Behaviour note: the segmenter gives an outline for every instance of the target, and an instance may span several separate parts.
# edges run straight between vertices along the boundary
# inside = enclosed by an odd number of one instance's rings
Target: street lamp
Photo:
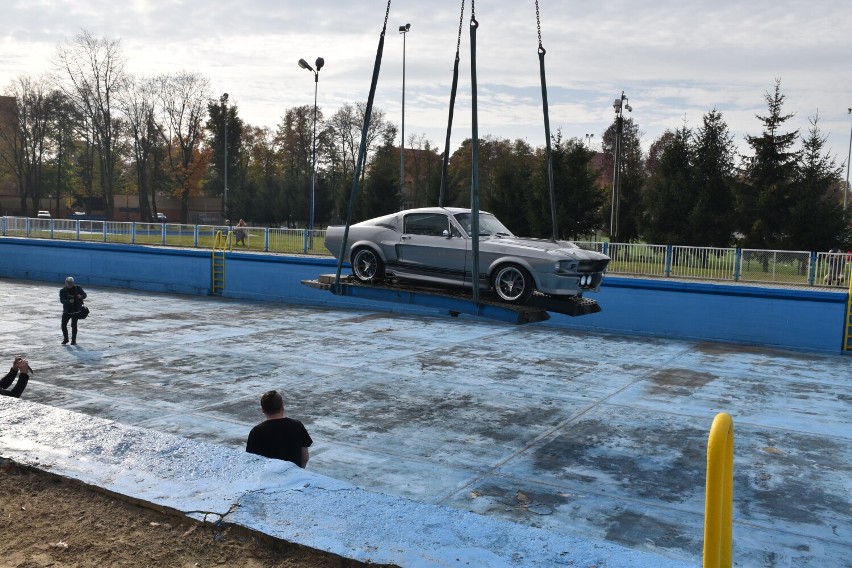
[[[614,167],[611,212],[611,218],[610,237],[614,239],[618,231],[618,214],[620,183],[620,175],[622,156],[623,113],[624,108],[629,112],[632,112],[632,107],[628,104],[628,100],[623,91],[620,98],[614,99],[613,106],[616,116],[616,133],[614,147]]]
[[[584,135],[586,142],[589,148],[591,148],[591,138],[595,137],[594,136],[594,134],[588,134],[588,133]]]
[[[850,129],[850,139],[849,150],[847,158],[847,168],[846,183],[844,189],[844,212],[846,211],[849,189],[849,178],[850,162],[850,158],[852,158],[852,126]],[[852,114],[852,106],[848,110],[847,114]]]
[[[318,73],[324,65],[324,58],[318,57],[315,62],[316,70],[307,63],[304,59],[300,59],[298,63],[300,67],[314,73],[315,81],[315,91],[313,124],[312,147],[312,170],[311,183],[310,206],[308,232],[305,233],[304,252],[307,253],[308,245],[308,234],[310,234],[310,239],[312,242],[314,223],[315,193],[316,163],[316,134],[317,112],[317,101]]]
[[[407,33],[410,29],[410,22],[402,26],[399,27],[399,33],[403,35],[403,71],[402,94],[402,114],[401,131],[400,154],[400,189],[403,199],[405,199],[404,190],[405,171],[404,158],[404,145],[405,139],[404,135],[405,113],[405,78],[406,56],[406,37]]]
[[[229,97],[228,93],[224,93],[221,98],[223,110],[224,124],[224,138],[223,142],[224,152],[223,179],[223,185],[224,189],[223,194],[223,215],[225,219],[228,219],[228,206],[227,195],[228,191],[227,180],[227,164],[228,158],[227,154],[228,144],[227,126],[228,122],[228,117],[227,102]]]

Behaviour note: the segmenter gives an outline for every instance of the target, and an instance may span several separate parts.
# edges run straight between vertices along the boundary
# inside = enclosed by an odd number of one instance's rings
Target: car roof
[[[425,207],[423,208],[419,208],[403,210],[399,212],[400,214],[419,213],[448,213],[452,214],[463,213],[470,213],[471,209],[467,208],[451,207]],[[480,210],[480,213],[490,213]]]

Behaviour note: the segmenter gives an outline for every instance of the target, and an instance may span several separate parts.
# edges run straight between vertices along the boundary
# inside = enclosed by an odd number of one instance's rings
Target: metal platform
[[[464,314],[517,324],[533,323],[549,320],[549,311],[574,316],[586,315],[601,311],[601,307],[593,300],[586,298],[577,298],[559,299],[537,293],[532,296],[525,304],[515,305],[499,301],[484,293],[478,304],[474,303],[470,295],[462,290],[418,286],[391,280],[377,281],[369,285],[361,283],[350,276],[341,278],[339,289],[334,289],[335,274],[323,274],[315,280],[303,280],[301,284],[315,288],[330,291],[339,295],[379,301],[422,306],[443,310],[455,317]]]

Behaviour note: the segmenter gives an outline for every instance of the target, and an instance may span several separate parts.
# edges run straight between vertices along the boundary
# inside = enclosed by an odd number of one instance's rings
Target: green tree
[[[480,208],[496,215],[512,232],[521,235],[530,235],[530,227],[527,212],[532,187],[533,171],[536,160],[535,153],[528,143],[519,139],[513,142],[507,139],[495,139],[489,137],[480,142]],[[550,219],[549,211],[546,220]],[[469,201],[465,206],[470,207]]]
[[[796,171],[791,198],[789,234],[787,241],[792,250],[825,251],[836,245],[849,246],[848,222],[838,197],[839,180],[843,170],[825,150],[826,136],[822,135],[818,127],[819,115],[809,118],[810,125],[807,137],[803,138],[803,150]]]
[[[371,218],[394,212],[399,210],[402,202],[399,181],[398,152],[393,140],[389,138],[376,150],[363,186],[360,197],[356,200],[354,222]]]
[[[691,227],[690,238],[683,243],[701,246],[726,247],[731,245],[736,225],[734,210],[734,190],[736,181],[735,146],[721,112],[715,109],[704,115],[702,125],[694,135],[691,154],[691,174],[688,178],[692,185],[689,190],[695,195],[692,209],[688,216],[688,222]]]
[[[579,139],[563,139],[560,131],[552,139],[552,159],[557,221],[560,238],[575,238],[595,232],[603,226],[602,209],[604,205],[605,197],[598,184],[598,174],[592,164],[595,153],[587,148]],[[525,235],[550,239],[552,232],[552,217],[546,153],[543,148],[535,152],[534,172],[531,183],[532,190],[528,199],[518,203],[519,208],[526,205],[524,212],[528,219],[529,228]]]
[[[798,131],[782,132],[784,125],[794,114],[781,114],[785,98],[781,91],[780,80],[776,80],[774,92],[764,94],[769,113],[765,116],[755,115],[764,124],[761,136],[747,136],[746,140],[753,151],[753,156],[745,157],[745,184],[738,187],[737,203],[740,230],[745,236],[744,245],[753,248],[783,249],[788,245],[792,222],[791,209],[796,171],[800,155],[793,147],[798,137]]]
[[[689,218],[695,207],[695,197],[693,186],[690,142],[693,132],[684,126],[674,132],[667,131],[653,143],[650,149],[648,163],[648,171],[649,175],[642,193],[642,201],[644,212],[641,229],[643,235],[649,242],[673,244],[697,244],[691,239],[692,233]]]
[[[229,104],[227,92],[217,100],[210,100],[207,104],[207,120],[205,125],[208,135],[207,139],[212,155],[212,168],[204,186],[208,195],[222,195],[224,204],[225,173],[227,173],[228,200],[240,199],[239,195],[246,183],[246,159],[244,155],[243,140],[245,126],[242,119],[238,116],[238,105]],[[228,213],[235,218],[255,218],[253,211],[240,210]],[[227,165],[224,161],[227,153]],[[227,141],[225,138],[227,129]]]
[[[638,127],[632,118],[625,118],[623,122],[622,145],[622,156],[618,211],[617,233],[616,238],[622,242],[629,242],[640,238],[640,227],[642,223],[642,206],[641,195],[646,175],[645,171]],[[605,156],[603,167],[611,173],[614,169],[614,152],[617,126],[615,120],[603,134],[602,147]],[[610,198],[610,202],[605,209],[605,215],[610,219],[612,203]]]

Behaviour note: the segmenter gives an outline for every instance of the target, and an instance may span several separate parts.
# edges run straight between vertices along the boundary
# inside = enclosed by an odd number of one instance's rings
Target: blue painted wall
[[[834,291],[776,289],[724,284],[691,283],[611,277],[607,277],[600,293],[593,296],[603,308],[601,313],[575,318],[556,314],[544,325],[625,334],[636,334],[754,344],[786,348],[832,352],[841,352],[847,295]],[[56,282],[59,287],[66,275],[74,275],[81,285],[105,286],[208,296],[211,284],[211,251],[83,242],[34,240],[0,237],[0,277]],[[227,254],[225,297],[335,307],[363,308],[413,314],[438,314],[442,312],[426,308],[342,297],[301,285],[301,281],[335,271],[337,263],[329,259],[233,252]]]

